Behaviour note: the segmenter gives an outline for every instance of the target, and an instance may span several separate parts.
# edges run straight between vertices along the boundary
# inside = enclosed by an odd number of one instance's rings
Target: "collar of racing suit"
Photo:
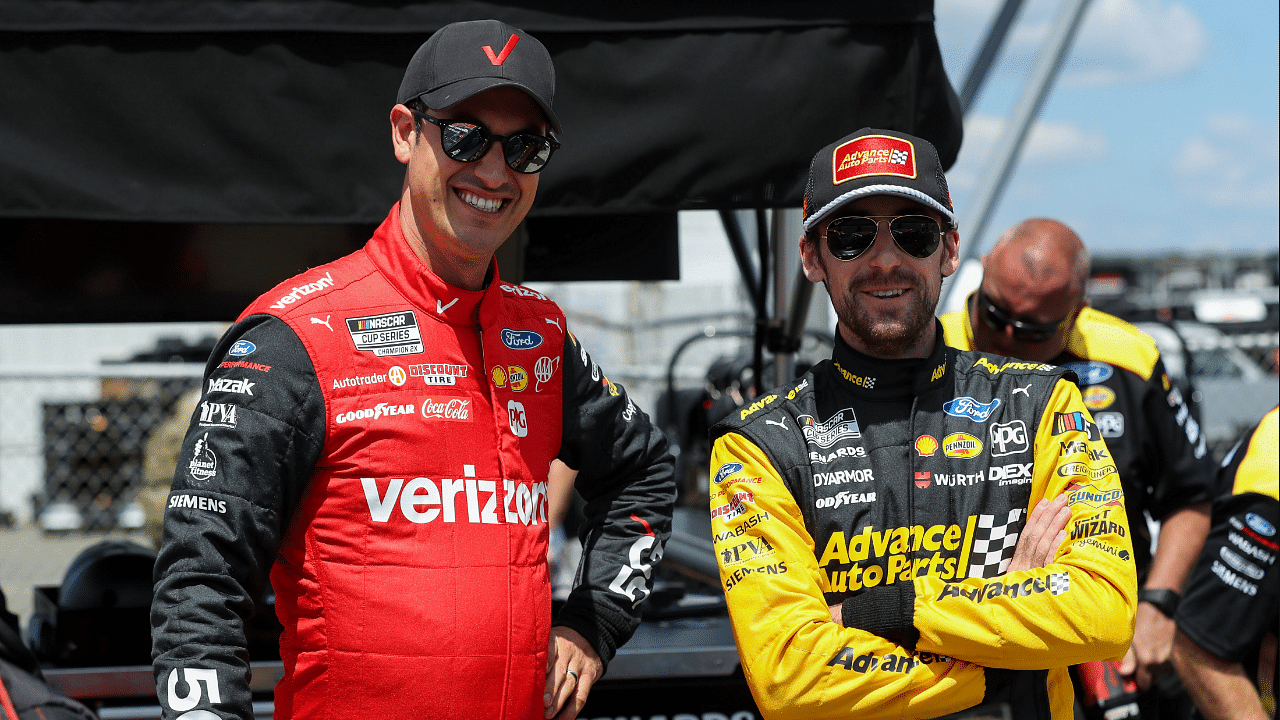
[[[837,333],[832,359],[835,373],[845,388],[857,396],[873,400],[885,400],[900,399],[921,395],[947,382],[949,372],[941,324],[935,319],[937,340],[928,358],[912,358],[893,360],[873,358],[854,349]]]
[[[490,260],[490,280],[483,290],[471,291],[459,288],[446,282],[424,265],[411,248],[401,229],[400,215],[401,205],[397,202],[367,244],[366,249],[378,269],[390,284],[410,302],[420,307],[433,311],[426,316],[450,325],[475,327],[497,317],[503,291],[515,293],[519,292],[499,277],[496,258]]]

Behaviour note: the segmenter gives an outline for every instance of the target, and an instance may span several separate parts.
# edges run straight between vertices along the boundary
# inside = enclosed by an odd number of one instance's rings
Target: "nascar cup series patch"
[[[911,142],[898,138],[881,135],[869,135],[860,137],[838,146],[833,153],[833,184],[837,185],[850,180],[872,175],[888,175],[914,179],[916,175],[916,164],[914,147]]]

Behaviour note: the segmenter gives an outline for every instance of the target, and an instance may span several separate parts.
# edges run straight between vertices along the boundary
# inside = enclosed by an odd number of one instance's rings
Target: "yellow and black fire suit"
[[[1180,389],[1170,382],[1154,341],[1139,329],[1115,316],[1087,307],[1080,312],[1069,335],[1065,350],[1050,363],[1071,369],[1077,374],[1085,406],[1091,411],[1121,477],[1130,528],[1133,533],[1135,562],[1140,580],[1144,580],[1151,564],[1151,535],[1144,517],[1144,510],[1159,522],[1181,508],[1212,500],[1216,468],[1205,439]],[[941,318],[947,344],[962,350],[975,349],[969,310],[949,313]]]
[[[832,360],[820,363],[798,381],[745,406],[714,428],[710,484],[712,528],[724,588],[745,675],[761,712],[768,718],[933,718],[988,702],[1008,702],[1019,720],[1071,720],[1073,693],[1066,667],[1074,663],[1122,656],[1131,641],[1137,585],[1122,493],[1114,465],[1068,371],[945,347],[940,340],[928,359],[881,361],[859,354],[839,339]],[[1049,565],[1029,571],[1007,572],[1019,533],[1036,502],[1066,493],[1072,510],[1068,538]],[[833,622],[828,607],[841,602],[843,623]]]

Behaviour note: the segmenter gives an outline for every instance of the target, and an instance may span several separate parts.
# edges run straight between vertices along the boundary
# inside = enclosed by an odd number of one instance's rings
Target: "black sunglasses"
[[[1039,343],[1047,341],[1056,335],[1062,324],[1071,314],[1053,323],[1043,324],[1014,320],[1006,312],[995,305],[982,291],[980,286],[976,296],[979,317],[987,327],[998,333],[1003,333],[1006,327],[1012,326],[1014,340],[1026,343]]]
[[[464,121],[446,121],[435,118],[412,108],[414,115],[440,127],[442,148],[449,157],[457,161],[470,163],[480,160],[494,141],[502,142],[505,163],[514,171],[525,174],[537,173],[543,168],[553,153],[560,145],[555,139],[531,133],[520,133],[508,136],[497,135],[481,125]]]
[[[835,218],[829,222],[823,236],[833,256],[842,261],[854,260],[871,247],[875,240],[880,221],[887,221],[890,234],[897,245],[905,252],[914,257],[921,259],[931,256],[940,245],[944,231],[939,222],[930,217],[922,215],[905,215],[901,216],[851,216]]]

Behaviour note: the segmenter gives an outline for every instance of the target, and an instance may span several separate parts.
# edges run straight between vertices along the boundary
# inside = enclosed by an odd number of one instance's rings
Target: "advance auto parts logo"
[[[832,159],[833,184],[837,185],[850,180],[872,175],[885,175],[912,178],[916,178],[916,167],[914,147],[912,143],[903,139],[882,135],[869,135],[854,139],[835,148]]]
[[[846,408],[839,411],[821,423],[816,423],[813,417],[806,415],[802,415],[797,418],[805,438],[811,444],[825,449],[844,439],[855,439],[861,436],[856,416],[852,408]]]
[[[850,536],[839,530],[829,535],[818,561],[821,578],[820,584],[824,592],[849,592],[917,577],[932,576],[945,580],[957,580],[969,577],[995,577],[1005,571],[1012,557],[1018,535],[1024,522],[1025,510],[1015,508],[1004,516],[971,514],[963,524],[890,527],[878,532],[868,525]]]

